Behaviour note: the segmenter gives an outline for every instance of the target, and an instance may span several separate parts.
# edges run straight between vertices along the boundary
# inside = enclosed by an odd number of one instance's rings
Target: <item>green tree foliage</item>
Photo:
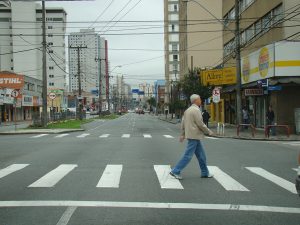
[[[156,104],[156,99],[153,97],[151,97],[151,98],[147,100],[147,103],[151,106],[155,106]]]

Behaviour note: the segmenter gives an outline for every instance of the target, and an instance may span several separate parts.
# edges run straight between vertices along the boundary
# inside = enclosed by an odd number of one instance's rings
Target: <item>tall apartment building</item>
[[[164,35],[165,57],[165,77],[167,90],[168,90],[166,95],[165,102],[169,103],[170,96],[169,95],[172,81],[179,79],[180,67],[179,63],[180,61],[179,48],[180,50],[179,43],[179,0],[164,0]]]
[[[42,14],[41,5],[34,2],[4,1],[0,1],[0,58],[0,71],[8,71],[24,75],[41,80],[42,78],[42,54],[41,50],[42,42]],[[48,46],[47,63],[48,89],[65,89],[66,85],[66,75],[65,46],[66,18],[67,14],[63,8],[46,8],[46,39]]]
[[[265,116],[269,106],[272,105],[275,115],[275,123],[280,124],[286,124],[295,129],[296,122],[295,113],[300,106],[300,102],[294,96],[300,96],[300,55],[299,14],[299,1],[295,0],[275,0],[271,1],[259,0],[239,0],[240,22],[241,64],[243,106],[247,107],[251,113],[251,122],[258,127],[264,127],[267,123]],[[233,32],[225,30],[223,34],[224,60],[224,66],[230,66],[235,65],[235,36]],[[236,94],[230,86],[223,93],[223,97],[225,101],[225,122],[230,123],[235,123],[235,113],[232,109],[235,104],[235,98]],[[235,0],[223,0],[223,20],[231,31],[235,29]]]
[[[87,47],[85,48],[80,48],[79,51],[80,68],[81,80],[81,87],[83,92],[88,92],[93,94],[97,97],[99,90],[99,83],[103,84],[100,92],[103,100],[105,100],[107,95],[107,85],[109,88],[109,82],[107,82],[108,76],[108,66],[107,43],[105,39],[100,37],[99,33],[96,33],[94,29],[81,29],[80,32],[71,33],[68,39],[69,51],[69,88],[71,92],[75,92],[79,90],[78,83],[78,49],[75,47]]]
[[[223,61],[223,40],[222,31],[223,27],[222,22],[217,20],[222,18],[222,0],[196,1],[186,1],[180,0],[179,14],[180,24],[179,28],[180,32],[179,37],[180,55],[179,53],[180,61],[180,77],[182,77],[188,73],[189,69],[198,68],[209,68],[217,65]]]

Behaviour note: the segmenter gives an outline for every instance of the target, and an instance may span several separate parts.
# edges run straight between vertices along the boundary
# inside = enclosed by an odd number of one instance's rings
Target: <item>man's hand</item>
[[[184,136],[180,136],[179,141],[182,142],[184,141],[185,137]]]
[[[209,132],[208,136],[209,134],[209,136],[213,136],[214,134],[210,129]]]

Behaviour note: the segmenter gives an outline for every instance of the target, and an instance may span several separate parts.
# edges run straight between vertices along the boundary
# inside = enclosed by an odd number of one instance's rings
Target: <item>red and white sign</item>
[[[217,87],[213,89],[213,102],[215,103],[219,103],[221,99],[220,98],[220,88]]]
[[[54,93],[49,93],[49,98],[52,99],[52,100],[56,98],[56,94]]]
[[[260,96],[264,95],[263,89],[247,89],[243,90],[245,91],[245,96]]]
[[[14,89],[11,93],[11,97],[17,98],[19,95],[19,91],[15,89],[15,91]]]
[[[22,89],[24,85],[24,76],[6,72],[0,72],[0,87],[3,88],[20,89]]]

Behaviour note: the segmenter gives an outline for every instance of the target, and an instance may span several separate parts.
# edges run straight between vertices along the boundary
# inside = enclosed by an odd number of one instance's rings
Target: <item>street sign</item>
[[[138,94],[139,93],[139,89],[132,89],[132,93],[134,93]]]
[[[49,93],[49,98],[52,99],[52,100],[56,98],[56,94],[54,93]]]
[[[19,95],[19,91],[15,89],[15,91],[14,89],[11,93],[11,97],[17,98]]]
[[[219,103],[221,99],[220,98],[220,88],[217,88],[217,87],[213,89],[213,102],[215,103]]]
[[[282,90],[282,86],[278,85],[276,86],[269,86],[268,89],[270,91],[278,91]]]

